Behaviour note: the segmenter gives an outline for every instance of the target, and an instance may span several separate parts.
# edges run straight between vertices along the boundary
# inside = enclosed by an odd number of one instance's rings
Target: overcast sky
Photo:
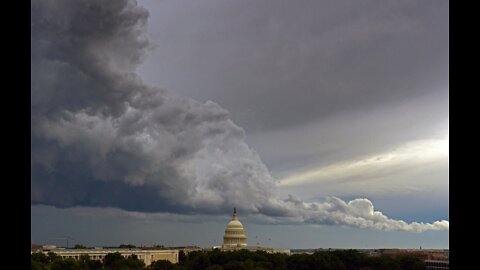
[[[233,207],[237,207],[252,246],[257,239],[264,245],[292,248],[311,247],[425,247],[448,248],[448,82],[448,1],[235,1],[231,0],[177,1],[42,1],[32,1],[31,31],[32,59],[32,212],[32,242],[62,244],[52,238],[68,236],[85,245],[116,245],[120,243],[211,246],[221,244],[223,231]]]

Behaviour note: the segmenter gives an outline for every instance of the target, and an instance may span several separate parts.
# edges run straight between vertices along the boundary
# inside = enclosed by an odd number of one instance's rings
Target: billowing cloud
[[[272,197],[274,180],[258,156],[244,141],[244,131],[229,119],[228,112],[213,102],[200,103],[188,98],[176,96],[163,90],[145,86],[133,71],[148,45],[141,32],[149,13],[131,1],[118,1],[111,3],[92,1],[35,1],[32,7],[32,201],[62,206],[85,205],[116,206],[130,210],[157,211],[222,211],[234,205],[241,205],[253,212],[265,207],[262,198]]]
[[[245,213],[295,221],[319,224],[336,224],[373,229],[419,231],[430,229],[448,229],[448,220],[430,224],[408,223],[390,219],[374,209],[370,201],[363,199],[347,202],[334,198],[324,203],[307,203],[291,198],[281,200],[277,191],[277,183],[256,152],[246,144],[244,131],[229,119],[228,111],[211,101],[202,103],[144,84],[134,71],[149,45],[143,31],[148,15],[147,11],[128,0],[110,2],[86,1],[32,1],[31,110],[32,129],[31,156],[32,180],[31,199],[33,204],[45,204],[60,207],[86,206],[119,208],[129,211],[189,214],[193,213],[212,214],[227,213],[234,206],[240,207]]]
[[[336,197],[330,197],[323,203],[307,203],[291,196],[285,201],[293,203],[300,213],[302,222],[317,224],[328,224],[343,225],[361,228],[367,228],[388,231],[399,231],[422,232],[428,230],[449,230],[449,222],[445,220],[428,223],[419,223],[417,222],[407,223],[401,220],[397,220],[389,218],[379,211],[375,211],[371,201],[364,198],[351,200],[348,203]]]

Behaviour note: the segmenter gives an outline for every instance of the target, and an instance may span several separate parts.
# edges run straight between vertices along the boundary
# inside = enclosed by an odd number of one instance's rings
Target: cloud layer
[[[330,197],[323,203],[306,203],[291,196],[286,201],[295,204],[295,211],[299,212],[303,222],[317,224],[347,225],[353,227],[374,229],[388,231],[398,231],[421,232],[428,230],[449,230],[449,222],[445,220],[438,221],[431,223],[421,223],[417,222],[407,223],[401,220],[397,220],[389,218],[379,211],[375,211],[372,202],[367,199],[355,199],[347,202],[335,197]]]
[[[374,0],[350,1],[320,0],[284,1],[229,0],[175,1],[170,0],[158,1],[138,0],[152,11],[147,28],[152,41],[158,43],[158,49],[152,52],[139,69],[144,79],[197,100],[213,99],[231,112],[233,121],[244,128],[248,134],[299,126],[328,119],[346,113],[361,114],[380,104],[388,106],[427,94],[448,96],[448,1],[426,0],[422,1],[406,0],[378,1]],[[445,116],[446,107],[442,105],[442,112],[434,114],[434,118]],[[433,105],[430,101],[423,106],[429,108]],[[418,107],[411,112],[417,112]]]
[[[144,35],[144,28],[149,13],[132,1],[125,0],[110,2],[86,1],[32,1],[31,69],[32,83],[31,88],[32,152],[31,156],[32,180],[31,199],[33,204],[46,204],[61,207],[85,206],[116,207],[130,211],[149,212],[219,214],[228,212],[236,205],[245,213],[295,221],[319,224],[335,224],[372,229],[415,231],[448,229],[448,220],[431,224],[411,223],[390,219],[374,209],[370,201],[361,198],[347,203],[333,196],[324,203],[306,203],[291,197],[284,200],[279,198],[276,182],[256,152],[246,144],[244,131],[230,120],[228,112],[213,101],[201,103],[189,98],[175,95],[165,90],[148,86],[135,74],[135,69],[142,59],[149,44]]]

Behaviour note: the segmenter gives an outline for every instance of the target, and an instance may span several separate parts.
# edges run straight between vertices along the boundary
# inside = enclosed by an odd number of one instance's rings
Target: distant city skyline
[[[56,244],[54,238],[71,237],[71,244],[117,246],[121,244],[178,246],[183,245],[213,246],[221,244],[224,231],[233,207],[237,207],[251,246],[261,239],[262,245],[285,248],[449,248],[448,92],[449,8],[448,1],[299,1],[136,1],[124,0],[112,2],[31,0],[31,171],[31,242],[37,244]]]

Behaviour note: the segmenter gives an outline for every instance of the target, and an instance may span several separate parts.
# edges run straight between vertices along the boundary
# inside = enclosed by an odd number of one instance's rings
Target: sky
[[[193,1],[62,1],[40,0],[31,2],[31,243],[66,245],[66,241],[91,246],[118,245],[124,243],[139,245],[196,245],[204,247],[221,245],[225,228],[235,206],[247,233],[249,244],[287,248],[449,248],[448,93],[449,1],[430,0],[422,1],[251,1],[215,0]]]

